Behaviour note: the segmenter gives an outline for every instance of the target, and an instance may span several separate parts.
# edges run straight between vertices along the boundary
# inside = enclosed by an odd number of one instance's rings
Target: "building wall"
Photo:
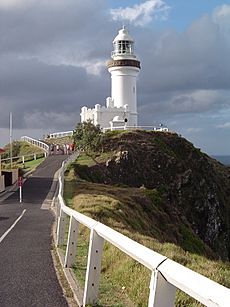
[[[83,107],[81,113],[81,122],[89,120],[93,120],[92,121],[94,125],[98,125],[99,124],[101,128],[109,128],[110,126],[110,121],[112,121],[115,116],[118,116],[123,119],[127,118],[129,123],[130,113],[130,111],[125,108],[113,108],[101,107],[100,105],[96,105],[95,108],[91,109],[87,109],[86,107]]]
[[[4,176],[0,175],[0,192],[3,192],[5,190],[5,186],[4,175],[2,175]]]

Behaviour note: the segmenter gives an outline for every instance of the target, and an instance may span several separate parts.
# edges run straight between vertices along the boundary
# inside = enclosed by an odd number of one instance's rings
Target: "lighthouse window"
[[[132,43],[129,41],[120,41],[116,42],[114,46],[114,50],[116,54],[132,54]]]

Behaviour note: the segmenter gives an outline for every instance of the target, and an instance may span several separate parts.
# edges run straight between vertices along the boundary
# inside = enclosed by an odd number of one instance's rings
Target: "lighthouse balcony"
[[[111,60],[107,62],[107,67],[108,69],[114,67],[122,67],[124,66],[135,67],[139,69],[141,68],[140,65],[140,61],[133,59],[115,59],[117,60],[113,59],[115,60]]]

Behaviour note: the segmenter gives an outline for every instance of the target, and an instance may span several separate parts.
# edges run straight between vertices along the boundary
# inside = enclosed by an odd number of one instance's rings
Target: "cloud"
[[[129,22],[135,24],[133,25],[142,26],[152,21],[153,18],[158,19],[163,19],[167,18],[168,12],[170,7],[166,5],[164,1],[160,0],[148,0],[138,5],[136,4],[132,7],[121,8],[111,9],[110,12],[111,15],[113,20],[120,20],[124,22]]]
[[[31,0],[1,0],[0,3],[0,9],[7,10],[15,8],[15,7],[18,8],[26,5],[30,3],[28,2]]]
[[[186,128],[187,132],[190,133],[198,133],[202,131],[202,128],[194,127],[189,127],[191,128]]]
[[[217,124],[217,128],[230,129],[230,122],[226,122],[226,123],[218,125]]]
[[[9,112],[13,112],[13,125],[15,135],[27,134],[32,137],[42,134],[73,129],[79,118],[80,108],[85,105],[92,108],[96,103],[104,105],[105,98],[110,95],[110,76],[106,67],[106,62],[109,58],[113,47],[112,42],[121,24],[112,20],[107,0],[86,0],[82,1],[70,0],[36,0],[0,1],[0,143],[5,137],[4,131],[9,125]],[[230,64],[229,60],[230,48],[229,30],[230,24],[230,5],[219,6],[212,14],[203,16],[195,21],[184,31],[179,33],[172,28],[159,29],[143,26],[156,17],[162,17],[168,10],[166,1],[139,1],[139,5],[118,10],[114,18],[118,20],[120,12],[128,12],[126,21],[131,20],[130,32],[135,39],[135,51],[140,59],[142,68],[139,75],[137,84],[139,121],[141,125],[149,125],[156,121],[169,125],[174,122],[173,129],[193,137],[197,136],[196,142],[206,142],[205,129],[196,134],[186,130],[196,126],[202,129],[206,124],[208,132],[221,143],[221,137],[229,138],[229,129],[217,128],[219,124],[228,122],[230,107]],[[11,4],[10,9],[3,9],[3,3]],[[221,149],[223,153],[228,146],[226,141]],[[138,24],[142,27],[133,27]]]

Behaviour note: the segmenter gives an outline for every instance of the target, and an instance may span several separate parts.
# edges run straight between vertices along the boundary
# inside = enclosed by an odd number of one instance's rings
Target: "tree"
[[[97,164],[96,157],[101,148],[102,137],[102,133],[99,125],[95,126],[92,122],[92,121],[88,120],[88,121],[82,123],[78,123],[75,130],[73,135],[75,146],[83,150],[87,156],[91,157]]]

